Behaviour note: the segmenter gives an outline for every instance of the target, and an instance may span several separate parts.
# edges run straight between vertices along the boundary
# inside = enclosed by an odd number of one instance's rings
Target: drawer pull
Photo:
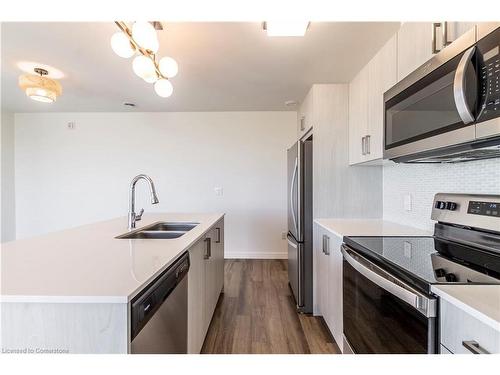
[[[475,341],[462,341],[462,345],[472,353],[475,354],[490,354],[488,351],[483,348]]]

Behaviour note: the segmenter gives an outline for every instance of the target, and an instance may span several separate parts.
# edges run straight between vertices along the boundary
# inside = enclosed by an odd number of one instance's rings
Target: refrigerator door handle
[[[293,193],[298,170],[298,158],[296,158],[295,161],[295,165],[290,188],[290,205],[292,213],[292,217],[294,224],[295,229],[298,235],[298,232],[297,219],[294,206],[294,198]]]
[[[292,247],[296,249],[298,248],[297,244],[294,242],[289,239],[291,238],[287,238],[288,244]]]

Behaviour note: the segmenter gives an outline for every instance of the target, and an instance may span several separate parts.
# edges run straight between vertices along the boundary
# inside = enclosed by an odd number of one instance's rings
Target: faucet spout
[[[155,204],[160,203],[156,191],[155,186],[151,178],[144,174],[140,174],[133,178],[130,185],[129,198],[129,203],[128,226],[129,230],[136,228],[136,221],[141,220],[143,210],[138,214],[136,214],[135,209],[135,186],[138,181],[142,179],[146,181],[149,187],[150,193],[151,204]]]

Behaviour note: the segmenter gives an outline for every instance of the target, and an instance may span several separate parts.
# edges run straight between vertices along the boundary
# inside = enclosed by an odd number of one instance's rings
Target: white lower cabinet
[[[316,315],[320,315],[323,316],[326,322],[329,316],[328,291],[329,282],[328,277],[328,263],[329,259],[328,256],[329,248],[327,231],[315,223],[314,228],[315,239],[314,244],[315,254],[315,277],[316,311]]]
[[[203,240],[200,240],[189,249],[190,257],[190,269],[188,275],[188,353],[199,353],[203,344],[205,333],[204,329],[205,289],[205,277],[204,248],[205,244]]]
[[[316,274],[315,281],[315,294],[317,298],[317,308],[314,313],[323,317],[331,333],[341,350],[343,345],[342,340],[343,327],[342,312],[342,255],[340,249],[342,242],[342,237],[330,232],[317,224],[314,224],[315,237],[314,245],[315,255]]]
[[[456,354],[496,354],[500,353],[500,331],[485,323],[444,299],[440,297],[440,333],[441,353],[447,353],[443,351],[443,347],[449,352]]]
[[[200,353],[220,294],[223,288],[224,278],[224,221],[222,218],[207,234],[189,249],[190,257],[190,269],[188,275],[188,352],[193,354]]]

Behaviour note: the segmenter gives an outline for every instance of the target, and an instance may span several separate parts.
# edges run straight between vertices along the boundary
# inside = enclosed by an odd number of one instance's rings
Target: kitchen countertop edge
[[[392,236],[396,237],[403,236],[432,236],[431,232],[425,230],[404,225],[381,219],[367,219],[345,218],[318,218],[313,221],[323,228],[335,234],[340,237],[349,236]]]
[[[496,330],[500,332],[500,300],[500,285],[433,285],[430,290],[435,294],[484,323]],[[491,298],[487,298],[483,295],[477,297],[477,291],[480,289],[488,294]],[[485,302],[492,304],[496,302],[497,306],[490,307],[491,305],[485,306]],[[495,317],[492,312],[497,312]]]
[[[203,231],[188,240],[176,254],[172,256],[150,275],[145,280],[138,282],[138,285],[128,293],[103,295],[83,295],[78,293],[61,295],[35,294],[31,295],[25,293],[13,294],[0,293],[0,303],[78,303],[111,304],[127,304],[149,284],[163,272],[185,252],[211,230],[218,221],[225,217],[225,213],[212,213],[206,214],[192,213],[195,220],[201,216],[211,217],[204,225]],[[171,218],[161,219],[163,215],[172,217],[179,215],[188,216],[192,214],[180,214],[170,213],[162,214],[160,213],[147,215],[155,219],[150,220],[139,227],[137,229],[155,222],[173,220]],[[84,226],[51,233],[45,235],[29,238],[26,240],[36,241],[38,237],[43,238],[47,236],[54,238],[68,231],[72,231],[87,227],[85,224]],[[92,224],[89,225],[96,225],[108,223],[114,220],[123,220],[123,218],[119,218]],[[122,235],[119,233],[113,233],[113,239],[117,241],[128,241],[124,239],[117,239],[115,235]],[[142,241],[164,241],[162,240],[139,240]],[[184,218],[181,221],[189,221]]]

